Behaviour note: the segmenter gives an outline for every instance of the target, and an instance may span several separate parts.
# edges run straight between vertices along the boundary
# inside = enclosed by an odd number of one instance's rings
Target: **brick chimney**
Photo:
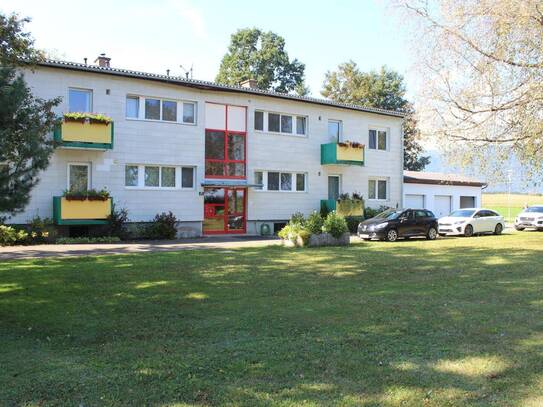
[[[94,62],[94,63],[99,65],[97,66],[109,68],[110,66],[110,62],[111,58],[108,57],[107,58],[105,53],[101,53],[96,59]]]
[[[240,81],[240,86],[245,88],[249,88],[256,89],[258,88],[257,83],[258,82],[254,79],[248,79],[241,82]]]

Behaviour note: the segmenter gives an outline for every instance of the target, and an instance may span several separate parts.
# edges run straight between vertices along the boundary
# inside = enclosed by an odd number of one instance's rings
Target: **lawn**
[[[211,405],[271,406],[326,405],[359,406],[539,406],[543,405],[543,232],[518,232],[507,235],[466,238],[361,243],[350,247],[289,250],[278,247],[18,261],[0,263],[0,405],[165,406]]]
[[[498,193],[486,193],[482,195],[482,206],[486,208],[495,210],[508,220],[512,222],[523,209],[525,205],[530,205],[543,204],[543,196],[539,195],[521,194],[511,194],[508,198],[508,194]]]

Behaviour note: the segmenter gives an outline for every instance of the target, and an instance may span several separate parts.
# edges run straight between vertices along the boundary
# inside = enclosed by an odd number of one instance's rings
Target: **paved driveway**
[[[281,243],[280,239],[275,238],[255,236],[229,236],[227,237],[207,237],[195,239],[187,239],[172,241],[163,241],[127,242],[112,244],[73,244],[63,245],[59,244],[9,247],[0,247],[0,261],[30,258],[59,257],[94,255],[125,254],[129,254],[149,252],[159,252],[201,249],[228,249],[260,246],[277,245]]]

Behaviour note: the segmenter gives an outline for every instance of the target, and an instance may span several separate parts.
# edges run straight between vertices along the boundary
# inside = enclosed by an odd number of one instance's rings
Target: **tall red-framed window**
[[[235,179],[246,179],[246,132],[247,108],[243,106],[226,105],[207,102],[206,107],[205,154],[205,178],[212,178]]]

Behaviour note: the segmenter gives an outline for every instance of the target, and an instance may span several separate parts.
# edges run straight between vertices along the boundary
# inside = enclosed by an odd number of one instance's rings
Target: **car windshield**
[[[543,213],[543,206],[534,206],[526,209],[525,212],[538,213]]]
[[[453,217],[471,217],[475,212],[475,210],[455,210],[448,216]]]
[[[397,218],[405,211],[400,210],[396,210],[390,209],[383,212],[382,212],[375,216],[376,219],[381,219],[392,220]]]

